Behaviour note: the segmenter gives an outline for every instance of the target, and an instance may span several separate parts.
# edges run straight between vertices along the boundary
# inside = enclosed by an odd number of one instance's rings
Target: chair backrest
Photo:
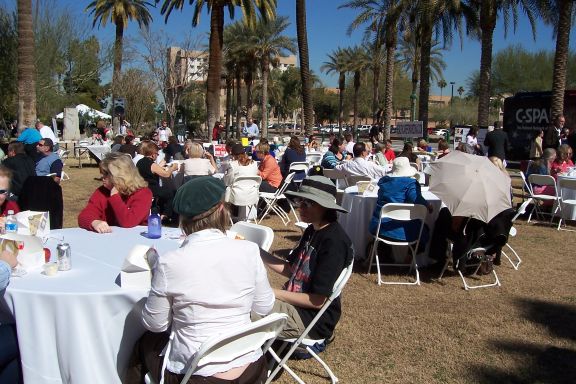
[[[384,205],[381,210],[380,218],[388,218],[392,220],[403,221],[408,221],[415,220],[419,219],[423,221],[425,220],[428,212],[426,207],[422,205],[418,204],[396,203],[390,203]]]
[[[576,191],[576,179],[572,178],[567,178],[559,177],[558,180],[558,193],[560,197],[563,197],[563,189],[568,189]]]
[[[524,172],[520,171],[519,174],[519,175],[523,182],[523,187],[531,196],[533,193],[532,189],[528,181]]]
[[[368,176],[352,175],[348,175],[346,176],[345,177],[347,186],[352,186],[356,185],[357,182],[362,181],[371,181],[371,178]]]
[[[514,222],[519,216],[524,215],[529,204],[532,203],[533,199],[531,198],[529,198],[521,204],[511,221]]]
[[[244,237],[248,241],[254,242],[261,248],[266,251],[269,251],[274,239],[274,231],[269,227],[257,224],[241,221],[239,221],[232,225],[230,230],[235,232]]]
[[[530,186],[534,185],[547,186],[553,187],[555,192],[556,192],[556,181],[552,176],[546,175],[535,174],[531,174],[528,178],[528,182]]]
[[[320,163],[322,159],[322,154],[318,153],[310,153],[306,155],[306,159],[308,163],[312,164],[310,165],[315,165]]]
[[[339,170],[335,169],[324,169],[323,171],[323,175],[328,178],[333,179],[345,179],[345,173]]]
[[[309,163],[307,162],[295,162],[291,163],[289,168],[289,172],[303,172],[301,171],[307,172],[309,168]]]
[[[230,203],[239,206],[244,206],[256,204],[259,199],[259,188],[262,180],[260,176],[238,176],[234,181],[227,191],[225,200]]]
[[[279,196],[284,193],[284,192],[292,181],[293,180],[296,173],[294,172],[290,172],[285,178],[283,184],[278,189],[276,193],[276,196]]]
[[[285,326],[288,316],[280,313],[273,313],[265,317],[233,331],[218,335],[209,338],[203,343],[191,362],[186,374],[181,382],[183,384],[187,383],[191,375],[196,371],[198,367],[208,364],[223,362],[227,362],[253,351],[260,349],[265,353]]]

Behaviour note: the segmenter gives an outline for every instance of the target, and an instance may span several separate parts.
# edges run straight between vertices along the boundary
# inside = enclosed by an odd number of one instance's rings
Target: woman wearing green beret
[[[160,256],[152,266],[153,273],[151,290],[142,312],[144,325],[149,331],[136,344],[126,383],[142,383],[141,372],[149,372],[158,383],[163,374],[165,384],[180,383],[186,371],[187,363],[207,338],[236,329],[251,322],[251,311],[264,316],[271,311],[275,298],[267,278],[267,274],[257,244],[248,241],[231,239],[226,236],[225,231],[230,220],[228,210],[223,200],[225,187],[221,181],[210,176],[199,176],[186,183],[178,190],[174,199],[174,209],[180,216],[180,227],[187,237],[179,249]],[[261,351],[257,350],[227,363],[215,363],[202,366],[187,383],[264,383],[266,379],[267,365]],[[158,355],[169,344],[165,358]],[[164,361],[166,369],[162,370]]]

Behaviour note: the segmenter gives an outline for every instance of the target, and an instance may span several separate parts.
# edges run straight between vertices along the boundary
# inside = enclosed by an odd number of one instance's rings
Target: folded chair
[[[274,234],[273,230],[269,227],[257,224],[246,222],[240,221],[231,226],[230,231],[236,232],[247,240],[256,243],[261,248],[266,251],[269,251],[274,239]]]
[[[368,273],[370,273],[372,266],[376,264],[378,276],[378,285],[385,284],[396,285],[420,285],[419,273],[416,258],[417,251],[419,246],[425,220],[428,212],[426,207],[422,205],[412,204],[390,203],[383,206],[380,213],[380,218],[373,244],[369,262]],[[394,221],[401,221],[406,222],[416,220],[420,220],[420,227],[418,231],[418,237],[413,240],[402,241],[385,238],[379,236],[382,219],[390,219]],[[398,246],[407,247],[411,260],[407,263],[380,263],[378,252],[378,243],[381,242],[393,246]],[[410,271],[415,270],[415,282],[387,282],[382,279],[380,266],[399,267],[410,267]],[[374,264],[374,258],[376,259]]]
[[[260,198],[262,198],[266,205],[265,212],[257,223],[259,224],[269,213],[271,211],[275,212],[281,219],[284,225],[286,225],[291,221],[289,216],[278,204],[278,200],[287,200],[291,210],[295,217],[298,222],[298,218],[292,205],[289,201],[284,194],[285,191],[294,178],[295,173],[293,172],[287,175],[283,183],[277,191],[273,193],[267,192],[260,192],[259,194]]]
[[[324,339],[317,340],[309,339],[308,334],[313,327],[326,310],[335,299],[340,296],[342,290],[346,284],[350,277],[353,269],[353,261],[342,271],[334,285],[332,293],[328,298],[322,307],[301,335],[296,339],[278,339],[284,342],[284,347],[291,346],[281,360],[277,354],[273,349],[269,349],[269,353],[278,364],[268,377],[266,384],[269,384],[279,372],[281,369],[285,369],[299,384],[304,384],[304,382],[292,369],[288,367],[287,362],[297,348],[303,346],[306,350],[315,360],[319,362],[328,374],[332,384],[337,383],[338,379],[327,364],[310,348],[317,343],[324,343]],[[284,349],[277,351],[281,354]]]
[[[186,384],[190,378],[199,367],[209,364],[227,362],[253,351],[261,348],[264,354],[268,350],[273,342],[284,327],[287,321],[287,314],[272,313],[264,318],[241,327],[233,331],[211,337],[202,343],[199,350],[194,354],[192,359],[189,363],[189,368],[180,384]],[[156,382],[149,373],[145,375],[145,384],[155,384]],[[166,360],[169,353],[166,351],[164,359]],[[170,349],[170,341],[167,348]]]

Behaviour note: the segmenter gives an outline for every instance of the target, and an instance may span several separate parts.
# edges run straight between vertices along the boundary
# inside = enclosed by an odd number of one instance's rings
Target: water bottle
[[[222,163],[220,157],[216,157],[216,172],[221,172],[222,170]]]
[[[8,233],[17,233],[18,229],[18,226],[16,218],[14,215],[14,211],[9,209],[5,224],[5,232]]]
[[[148,238],[157,239],[161,237],[161,218],[158,212],[157,208],[153,208],[148,218],[148,228],[147,235]]]

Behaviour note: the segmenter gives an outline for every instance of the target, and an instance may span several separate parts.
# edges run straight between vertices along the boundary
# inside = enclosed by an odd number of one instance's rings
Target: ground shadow
[[[546,327],[550,333],[558,337],[576,341],[576,306],[567,304],[563,304],[530,299],[521,299],[517,304],[523,312],[524,317],[528,320],[538,323]]]

